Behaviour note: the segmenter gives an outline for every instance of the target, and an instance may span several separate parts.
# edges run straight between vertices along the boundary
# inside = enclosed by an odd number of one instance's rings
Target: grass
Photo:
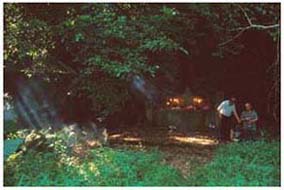
[[[75,157],[68,153],[59,139],[55,138],[51,141],[55,144],[61,144],[52,150],[48,149],[41,150],[37,149],[29,149],[23,152],[13,153],[19,142],[15,139],[8,140],[5,144],[5,150],[4,175],[4,185],[7,186],[280,186],[280,145],[279,141],[268,142],[264,141],[233,143],[219,146],[215,152],[212,160],[204,165],[198,165],[191,171],[189,177],[183,177],[178,169],[168,166],[164,160],[164,155],[158,149],[136,150],[132,150],[125,148],[112,148],[106,147],[91,149],[87,156],[83,158]]]
[[[194,173],[194,175],[189,177],[188,183],[193,186],[280,186],[280,143],[277,141],[272,142],[260,141],[250,142],[234,143],[226,145],[220,146],[215,153],[214,159],[210,162],[204,166],[198,168]]]
[[[51,152],[42,153],[33,151],[30,151],[25,154],[17,154],[11,155],[5,164],[4,181],[4,186],[156,186],[160,185],[167,186],[173,186],[184,185],[185,182],[179,171],[169,166],[162,163],[162,154],[155,150],[148,152],[141,152],[129,150],[123,150],[107,148],[99,148],[93,150],[86,159],[79,160],[74,157],[62,156],[57,155]]]

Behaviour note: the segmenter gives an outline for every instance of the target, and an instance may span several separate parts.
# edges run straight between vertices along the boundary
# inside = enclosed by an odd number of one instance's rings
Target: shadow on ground
[[[160,128],[144,128],[127,128],[109,132],[109,143],[111,147],[121,147],[137,149],[144,149],[157,148],[163,153],[164,157],[164,162],[180,170],[184,176],[189,176],[196,166],[202,165],[206,163],[212,159],[213,153],[218,144],[217,139],[213,137],[209,134],[205,132],[202,133],[198,132],[187,134],[176,132],[171,132],[166,129]]]

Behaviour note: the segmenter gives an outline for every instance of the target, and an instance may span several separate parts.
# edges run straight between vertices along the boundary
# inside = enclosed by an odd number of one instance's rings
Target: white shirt
[[[230,105],[229,100],[224,100],[218,107],[217,109],[219,113],[223,115],[228,117],[232,116],[233,112],[236,112],[235,104]]]

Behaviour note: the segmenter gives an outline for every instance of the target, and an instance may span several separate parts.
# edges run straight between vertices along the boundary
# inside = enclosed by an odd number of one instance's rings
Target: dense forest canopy
[[[29,78],[39,77],[56,90],[55,96],[59,97],[62,106],[71,98],[81,101],[84,109],[97,115],[107,116],[125,108],[125,105],[132,101],[133,97],[129,85],[132,76],[138,75],[144,78],[159,89],[161,97],[176,93],[183,93],[187,88],[197,94],[209,96],[218,91],[233,93],[238,96],[250,99],[262,110],[263,115],[269,112],[269,117],[279,121],[279,75],[280,4],[267,3],[237,4],[233,3],[195,4],[168,4],[142,3],[138,4],[126,3],[71,4],[55,3],[38,4],[4,3],[4,56],[5,92],[16,94],[14,81]]]

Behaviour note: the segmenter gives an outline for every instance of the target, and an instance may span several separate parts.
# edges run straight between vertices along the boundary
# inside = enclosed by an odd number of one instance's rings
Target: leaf
[[[91,22],[92,21],[92,17],[89,15],[81,15],[80,17],[79,15],[79,20],[83,21],[84,22]]]
[[[84,37],[82,33],[77,33],[75,36],[75,41],[78,42],[84,40]]]

